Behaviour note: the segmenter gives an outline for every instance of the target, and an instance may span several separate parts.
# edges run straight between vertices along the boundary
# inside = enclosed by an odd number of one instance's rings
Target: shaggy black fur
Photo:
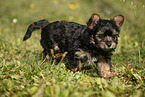
[[[92,14],[87,24],[87,26],[72,22],[62,21],[58,21],[51,23],[50,23],[46,20],[41,20],[30,25],[23,39],[24,41],[28,39],[30,37],[33,30],[41,28],[42,29],[40,42],[43,48],[44,48],[43,53],[45,59],[46,55],[51,53],[50,50],[52,49],[54,50],[54,54],[67,52],[66,58],[68,59],[67,67],[73,71],[81,70],[82,66],[83,63],[92,64],[96,64],[97,66],[98,72],[100,76],[107,78],[114,76],[114,73],[111,72],[111,59],[112,51],[115,50],[116,46],[117,46],[120,29],[124,21],[124,16],[119,14],[112,19],[111,20],[107,20],[101,19],[99,15],[95,14]]]

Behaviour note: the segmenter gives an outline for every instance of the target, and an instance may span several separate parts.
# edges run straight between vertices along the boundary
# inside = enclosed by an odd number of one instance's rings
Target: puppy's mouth
[[[116,47],[116,43],[112,42],[109,43],[101,42],[100,41],[99,46],[100,48],[105,51],[111,51],[115,49]]]

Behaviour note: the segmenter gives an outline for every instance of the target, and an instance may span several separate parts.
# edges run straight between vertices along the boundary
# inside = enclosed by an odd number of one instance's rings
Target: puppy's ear
[[[116,15],[113,19],[114,22],[115,20],[116,25],[120,28],[122,25],[124,21],[124,16],[120,14],[118,15]]]
[[[92,14],[88,22],[87,21],[87,25],[89,29],[93,29],[93,27],[97,24],[100,19],[100,16],[97,14]]]

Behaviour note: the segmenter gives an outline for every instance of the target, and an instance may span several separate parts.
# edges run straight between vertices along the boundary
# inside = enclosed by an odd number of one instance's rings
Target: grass
[[[142,0],[104,0],[100,1],[94,0],[28,0],[30,1],[23,0],[15,1],[17,0],[11,0],[11,3],[9,0],[0,1],[0,41],[0,97],[11,96],[31,96],[36,97],[40,96],[57,97],[145,97],[145,20],[144,16],[145,12],[145,2]],[[22,39],[29,24],[44,18],[48,19],[50,22],[58,20],[64,20],[78,22],[84,25],[92,13],[97,13],[103,18],[113,18],[116,14],[121,13],[125,15],[125,22],[121,30],[118,46],[112,58],[113,69],[117,76],[115,78],[108,80],[100,77],[96,74],[95,70],[84,70],[79,72],[73,73],[65,68],[65,63],[61,63],[57,65],[55,61],[52,62],[50,57],[44,64],[40,54],[42,50],[39,42],[40,36],[40,31],[34,32],[31,38],[27,42],[22,42]]]

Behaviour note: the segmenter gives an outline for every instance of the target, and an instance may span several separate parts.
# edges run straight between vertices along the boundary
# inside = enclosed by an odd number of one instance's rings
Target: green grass
[[[40,96],[57,97],[145,97],[145,17],[145,2],[142,0],[77,0],[18,0],[20,1],[14,0],[4,0],[6,1],[1,0],[0,3],[0,97],[11,96],[15,97],[20,96],[31,96],[36,97]],[[44,18],[48,19],[50,22],[58,20],[64,20],[77,22],[82,24],[86,23],[92,13],[97,13],[103,18],[112,18],[119,13],[124,14],[125,18],[125,22],[121,30],[118,46],[112,58],[113,69],[117,76],[109,80],[108,79],[100,78],[94,70],[84,70],[79,72],[73,73],[65,68],[65,63],[56,64],[55,60],[53,63],[49,57],[44,64],[40,54],[43,49],[40,45],[39,41],[40,37],[40,31],[34,32],[31,38],[27,41],[23,43],[22,39],[29,24]],[[14,19],[18,19],[16,23],[13,22]]]

